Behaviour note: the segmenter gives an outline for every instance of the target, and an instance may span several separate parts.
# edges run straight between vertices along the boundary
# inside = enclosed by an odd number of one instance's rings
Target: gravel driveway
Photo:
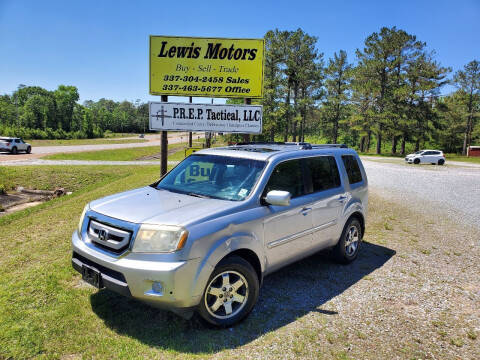
[[[370,189],[383,197],[406,204],[412,204],[419,211],[428,213],[432,215],[439,214],[469,225],[479,226],[480,222],[480,166],[472,164],[438,166],[424,165],[417,166],[405,164],[402,159],[389,160],[366,158],[362,158],[368,176]]]

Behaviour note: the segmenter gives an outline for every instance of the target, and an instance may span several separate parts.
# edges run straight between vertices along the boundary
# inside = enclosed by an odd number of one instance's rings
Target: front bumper
[[[81,273],[83,265],[91,266],[101,273],[103,287],[124,295],[133,297],[156,307],[173,311],[181,314],[182,309],[186,311],[197,305],[200,301],[204,286],[209,276],[209,269],[203,268],[204,271],[200,272],[200,259],[191,259],[187,261],[166,262],[153,260],[152,254],[145,254],[127,253],[120,257],[110,256],[87,245],[79,237],[76,231],[72,234],[72,245],[73,249],[72,260],[72,267]],[[154,283],[161,283],[161,292],[157,286],[153,287]]]

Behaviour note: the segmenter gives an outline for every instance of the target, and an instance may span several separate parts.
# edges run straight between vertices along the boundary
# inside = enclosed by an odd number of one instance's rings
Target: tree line
[[[302,141],[308,136],[332,143],[345,143],[364,152],[374,150],[378,155],[383,151],[405,154],[407,146],[412,150],[428,147],[440,148],[447,152],[465,152],[469,144],[480,143],[480,129],[476,126],[480,111],[480,63],[474,60],[448,78],[451,69],[443,66],[435,60],[435,52],[428,50],[425,43],[403,30],[384,27],[366,38],[362,47],[355,51],[355,62],[350,62],[344,50],[339,50],[327,62],[317,48],[317,38],[306,33],[300,29],[293,31],[271,30],[265,35],[266,47],[264,113],[264,140]],[[442,96],[440,90],[446,83],[456,86],[456,91],[446,96]]]
[[[139,99],[134,103],[127,101],[117,102],[103,98],[97,101],[87,100],[83,104],[78,104],[79,96],[78,89],[74,86],[59,85],[55,91],[49,91],[40,87],[20,85],[12,95],[0,95],[0,136],[16,136],[28,139],[74,139],[103,137],[105,132],[145,132],[148,128],[148,103],[142,103]]]
[[[477,124],[480,112],[480,62],[474,59],[455,73],[435,60],[435,52],[428,49],[425,43],[401,29],[384,27],[365,38],[363,45],[355,51],[354,59],[350,60],[344,50],[339,50],[329,59],[324,59],[324,54],[318,51],[317,38],[306,33],[301,29],[294,31],[271,30],[265,34],[264,98],[256,102],[264,105],[264,127],[262,135],[256,136],[254,140],[285,141],[304,141],[306,136],[312,141],[349,144],[362,152],[388,152],[395,154],[427,147],[439,148],[446,152],[465,152],[469,145],[480,143],[480,130]],[[104,99],[80,103],[77,87],[61,85],[52,92],[39,87],[21,85],[13,94],[0,96],[0,134],[30,138],[68,138],[101,137],[105,131],[120,132],[144,132],[148,126],[148,105],[138,100],[134,103],[127,101],[120,102]],[[456,90],[445,96],[439,91],[447,84],[454,85]]]

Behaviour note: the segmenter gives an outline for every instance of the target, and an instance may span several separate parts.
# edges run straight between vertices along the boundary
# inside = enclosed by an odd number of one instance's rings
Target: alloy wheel
[[[248,284],[244,276],[238,272],[230,270],[231,271],[225,271],[215,276],[209,283],[204,297],[205,307],[211,316],[220,319],[226,319],[237,315],[247,303],[249,292]]]
[[[359,236],[359,232],[356,226],[351,226],[346,235],[345,245],[345,249],[346,255],[350,257],[354,255],[357,250],[359,243],[360,238]]]

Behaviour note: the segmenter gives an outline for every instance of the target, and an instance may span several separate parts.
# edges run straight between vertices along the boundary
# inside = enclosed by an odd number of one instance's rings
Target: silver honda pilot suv
[[[355,151],[343,145],[311,145],[307,143],[251,143],[199,151],[188,157],[161,179],[151,185],[117,194],[93,201],[85,207],[78,226],[72,237],[73,250],[72,264],[85,281],[99,288],[105,288],[140,300],[160,308],[167,309],[188,318],[196,311],[206,322],[224,327],[238,322],[248,315],[256,303],[263,277],[284,266],[326,248],[332,248],[333,255],[342,263],[349,263],[357,257],[365,229],[368,198],[367,178],[361,162]]]

